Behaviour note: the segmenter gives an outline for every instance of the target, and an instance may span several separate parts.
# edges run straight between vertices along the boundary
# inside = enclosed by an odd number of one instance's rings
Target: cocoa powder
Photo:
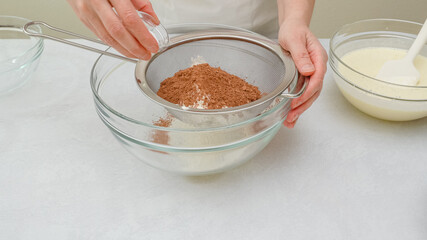
[[[155,143],[164,144],[166,144],[170,141],[169,136],[167,132],[162,130],[153,130],[155,131],[151,132],[151,141]],[[153,121],[153,125],[161,127],[170,127],[171,124],[173,120],[172,116],[170,114],[166,114],[166,116],[164,117],[159,118],[157,121]],[[151,150],[153,151],[161,153],[163,153],[163,152],[155,150]]]
[[[249,103],[262,97],[258,87],[252,85],[237,76],[230,74],[219,68],[215,68],[206,63],[204,64],[199,64],[177,72],[174,76],[166,79],[162,82],[157,94],[164,99],[175,104],[187,107],[203,109],[220,109],[230,107],[234,107]]]
[[[169,127],[171,124],[173,120],[172,115],[171,116],[168,112],[165,117],[162,117],[158,119],[159,120],[153,122],[153,125],[161,127]]]

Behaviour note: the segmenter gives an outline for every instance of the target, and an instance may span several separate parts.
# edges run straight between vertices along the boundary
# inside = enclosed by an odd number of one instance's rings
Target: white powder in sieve
[[[190,106],[187,106],[181,103],[181,105],[180,103],[182,109],[186,110],[190,108],[201,109],[207,109],[207,103],[210,99],[210,96],[206,94],[204,94],[196,100],[196,103]],[[203,56],[198,55],[194,57],[191,57],[191,67],[196,65],[201,64],[207,63]],[[199,89],[198,85],[195,85],[197,94],[198,93],[200,93],[200,89]],[[224,106],[223,109],[225,108],[229,108],[226,106]]]
[[[199,55],[195,56],[197,57],[191,57],[191,66],[195,66],[195,65],[207,63],[208,62],[204,59],[205,58]]]

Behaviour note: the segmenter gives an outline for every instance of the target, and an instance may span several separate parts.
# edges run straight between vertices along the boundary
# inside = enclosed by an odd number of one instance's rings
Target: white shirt
[[[186,23],[209,23],[224,24],[244,28],[272,38],[277,38],[278,28],[278,13],[276,0],[152,0],[151,3],[162,24],[166,26],[171,24]]]

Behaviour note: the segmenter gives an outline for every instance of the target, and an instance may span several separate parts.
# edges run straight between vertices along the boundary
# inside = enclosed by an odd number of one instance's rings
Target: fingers
[[[293,128],[299,116],[310,107],[320,94],[323,84],[323,79],[326,72],[326,68],[327,56],[326,52],[318,40],[310,31],[306,24],[296,21],[286,21],[280,26],[279,38],[279,42],[282,47],[290,52],[298,70],[303,76],[309,77],[309,83],[304,93],[299,98],[295,99],[291,102],[291,110],[288,114],[286,119],[283,124],[289,128]]]
[[[136,10],[144,12],[152,16],[154,21],[154,24],[158,25],[160,23],[159,19],[154,11],[154,10],[150,1],[146,0],[132,0],[132,2]]]
[[[108,34],[124,48],[129,52],[136,56],[140,59],[149,59],[151,56],[150,52],[143,47],[128,31],[122,23],[122,22],[113,10],[110,4],[103,0],[97,0],[93,3],[97,5],[94,9],[96,13],[99,17],[106,30]]]
[[[301,114],[309,108],[314,102],[318,97],[320,95],[320,91],[318,91],[309,99],[303,103],[303,104],[296,108],[291,110],[288,114],[283,124],[287,127],[289,128],[293,128],[295,126],[296,122]]]
[[[104,42],[114,48],[127,57],[136,58],[147,60],[151,57],[151,53],[158,52],[158,43],[148,30],[138,14],[137,9],[145,11],[152,16],[155,24],[159,23],[158,19],[149,1],[147,0],[67,0],[82,22]]]
[[[320,72],[316,72],[316,73],[312,75],[308,81],[310,81],[309,82],[303,94],[299,97],[293,100],[292,101],[291,105],[291,109],[294,109],[300,106],[318,92],[320,92],[322,88],[323,84],[323,76]]]
[[[96,14],[95,15],[94,10],[90,10],[94,12],[93,13],[88,15],[89,17],[88,24],[92,27],[89,27],[103,42],[112,47],[124,55],[131,58],[137,58],[139,57],[135,55],[130,52],[123,47],[113,38],[111,36],[105,28],[103,24]]]
[[[323,84],[323,78],[326,68],[323,72],[323,67],[319,67],[319,71],[317,71],[310,77],[308,85],[304,93],[299,97],[291,101],[291,110],[288,114],[286,120],[284,121],[284,125],[289,128],[293,128],[297,120],[301,114],[309,108],[318,97],[321,92]]]
[[[290,52],[297,68],[300,73],[305,76],[309,76],[315,72],[315,67],[312,62],[310,55],[307,49],[307,41],[305,37],[305,35],[303,39],[294,39],[290,40],[285,44],[281,44],[286,46],[288,51]]]
[[[309,39],[310,43],[309,47],[310,55],[316,70],[310,77],[309,83],[305,92],[298,98],[292,101],[291,108],[296,108],[302,104],[313,96],[318,92],[320,92],[323,86],[323,79],[327,69],[326,68],[327,56],[326,52],[323,48],[320,43],[317,39]]]
[[[150,52],[154,53],[158,51],[158,46],[157,42],[148,30],[138,14],[133,4],[129,1],[113,0],[109,0],[115,8],[120,19],[122,24],[130,35],[132,37],[136,39],[138,44],[142,46]]]
[[[301,114],[309,108],[318,97],[320,95],[323,85],[323,79],[326,72],[326,58],[323,54],[323,48],[319,45],[322,48],[318,48],[312,52],[314,63],[316,70],[313,75],[310,76],[308,85],[306,89],[302,95],[298,98],[294,99],[291,103],[291,110],[288,114],[286,120],[284,121],[284,125],[289,128],[293,128],[295,125],[297,120]]]
[[[98,15],[95,11],[93,7],[93,1],[89,0],[67,0],[77,15],[84,24],[104,42],[110,46],[114,48],[124,55],[132,58],[136,58],[138,57],[128,51],[124,48],[108,33],[100,19]]]

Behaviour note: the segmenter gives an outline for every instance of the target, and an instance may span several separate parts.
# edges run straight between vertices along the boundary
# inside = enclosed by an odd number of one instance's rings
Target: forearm
[[[316,0],[277,0],[279,19],[279,24],[281,24],[286,20],[292,19],[293,20],[302,21],[308,26],[310,22],[314,7],[315,1]]]

